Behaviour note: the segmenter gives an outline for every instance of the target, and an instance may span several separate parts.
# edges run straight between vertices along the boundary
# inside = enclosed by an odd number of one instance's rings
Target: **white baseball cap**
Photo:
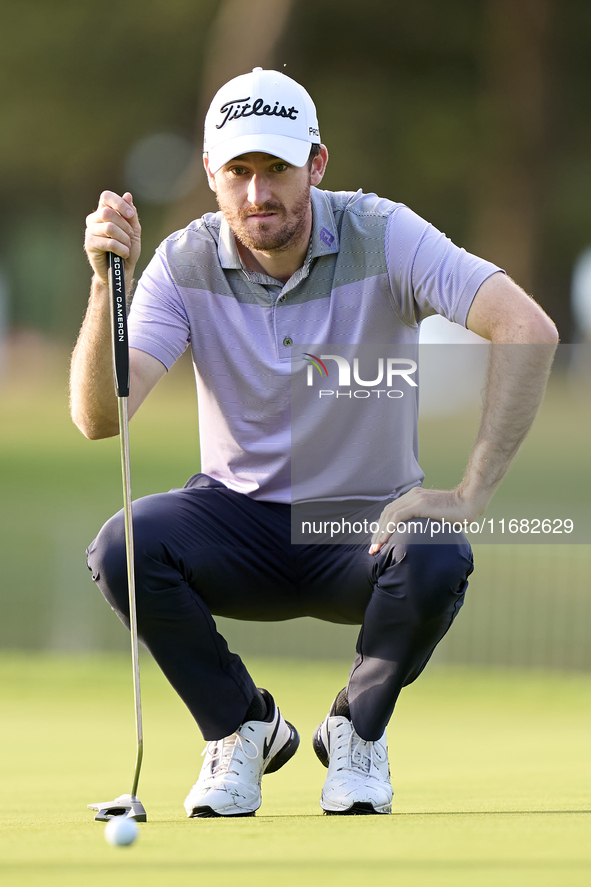
[[[221,88],[213,99],[205,120],[204,137],[204,150],[208,155],[209,170],[214,173],[235,157],[254,151],[268,153],[298,167],[304,166],[308,160],[311,144],[321,142],[315,106],[306,90],[295,81],[282,73],[257,67],[250,73],[233,78]]]

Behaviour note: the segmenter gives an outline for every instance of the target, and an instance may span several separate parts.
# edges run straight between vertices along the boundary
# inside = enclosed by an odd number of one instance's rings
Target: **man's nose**
[[[248,190],[248,199],[251,205],[256,206],[260,206],[266,202],[270,197],[270,193],[269,184],[267,179],[264,175],[254,174],[250,180]]]

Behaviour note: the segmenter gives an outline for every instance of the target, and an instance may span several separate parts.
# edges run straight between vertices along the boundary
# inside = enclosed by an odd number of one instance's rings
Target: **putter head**
[[[87,805],[89,809],[96,810],[95,820],[106,822],[117,816],[123,816],[141,822],[147,822],[147,815],[144,807],[137,797],[129,794],[124,794],[109,802],[96,803]]]

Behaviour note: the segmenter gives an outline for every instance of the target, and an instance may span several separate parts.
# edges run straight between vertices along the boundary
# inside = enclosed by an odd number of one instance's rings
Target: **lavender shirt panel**
[[[184,303],[177,288],[170,277],[166,263],[158,250],[142,275],[132,302],[128,319],[129,341],[130,347],[146,352],[160,361],[169,370],[186,349],[190,340],[190,320]]]
[[[386,273],[334,286],[329,296],[298,304],[287,303],[279,308],[276,315],[276,324],[279,336],[289,335],[295,343],[286,355],[288,360],[293,357],[293,348],[299,343],[331,343],[354,344],[369,343],[376,344],[411,344],[417,341],[418,335],[417,329],[402,325],[393,307],[388,277]]]
[[[187,307],[190,324],[190,339],[196,371],[199,407],[202,471],[237,491],[257,498],[288,502],[290,497],[290,443],[289,364],[278,361],[274,321],[275,307],[238,301],[230,297],[196,289],[179,287],[179,293]]]
[[[178,287],[178,293],[187,307],[198,389],[203,471],[235,490],[272,501],[290,501],[290,434],[291,357],[297,357],[298,342],[338,342],[355,344],[369,336],[370,341],[414,343],[417,338],[417,330],[400,325],[393,310],[388,279],[386,274],[338,287],[328,296],[305,303],[262,306],[190,288]],[[316,494],[332,498],[336,494],[334,473],[329,471],[316,488]],[[289,335],[295,342],[289,349],[282,345],[283,337]],[[382,496],[387,495],[389,486],[381,487]]]
[[[502,270],[497,266],[476,256],[457,246],[444,234],[404,205],[399,205],[390,216],[386,231],[386,252],[393,294],[404,322],[413,326],[429,315],[440,314],[449,320],[465,326],[471,304],[481,284],[493,274]]]

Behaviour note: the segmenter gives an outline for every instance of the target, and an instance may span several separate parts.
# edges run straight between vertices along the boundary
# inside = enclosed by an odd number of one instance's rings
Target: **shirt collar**
[[[339,252],[339,238],[332,209],[328,195],[325,191],[312,187],[311,196],[313,219],[309,255],[310,259]]]
[[[222,215],[218,245],[218,255],[221,267],[225,269],[234,269],[241,270],[243,266],[238,252],[232,231],[224,216]]]
[[[339,252],[339,237],[329,199],[326,193],[312,186],[311,191],[312,214],[313,218],[310,244],[304,264],[306,271],[311,260],[318,257]],[[218,246],[218,256],[222,268],[242,270],[243,266],[234,238],[232,231],[226,219],[222,215]]]

